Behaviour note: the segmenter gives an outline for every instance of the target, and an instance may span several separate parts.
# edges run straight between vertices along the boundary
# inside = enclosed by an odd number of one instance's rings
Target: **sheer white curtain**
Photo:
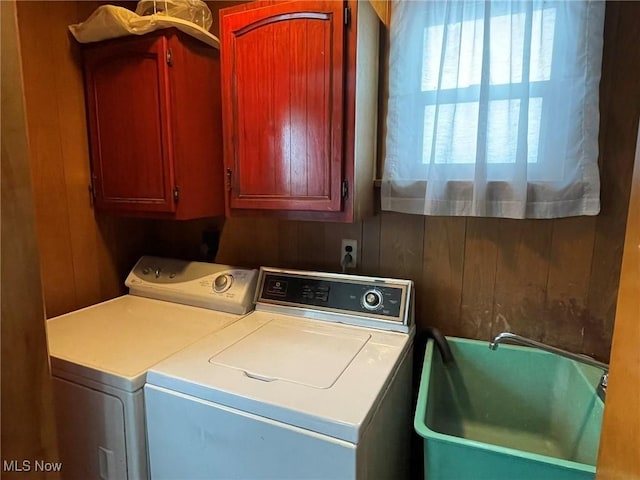
[[[604,2],[527,0],[505,1],[422,0],[418,1],[395,1],[392,6],[386,153],[382,185],[382,209],[428,215],[458,215],[518,218],[547,218],[580,215],[596,215],[599,211],[598,137],[599,117],[598,97],[603,41]]]

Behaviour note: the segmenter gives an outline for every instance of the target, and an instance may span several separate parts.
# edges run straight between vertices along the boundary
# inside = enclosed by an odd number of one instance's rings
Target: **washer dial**
[[[382,294],[379,290],[375,289],[370,289],[365,292],[362,298],[362,304],[365,309],[372,311],[377,310],[381,308],[383,303],[383,298]]]
[[[214,292],[218,293],[222,293],[228,290],[231,286],[233,282],[233,277],[229,274],[221,274],[216,277],[213,282],[213,288]]]

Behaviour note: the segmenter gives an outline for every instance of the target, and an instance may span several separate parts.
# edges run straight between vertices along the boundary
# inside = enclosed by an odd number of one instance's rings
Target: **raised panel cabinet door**
[[[173,197],[174,179],[169,117],[170,113],[169,68],[167,40],[163,35],[147,38],[135,38],[126,42],[106,44],[87,48],[85,52],[85,75],[90,136],[93,183],[97,209],[118,212],[174,212],[176,207]]]
[[[339,212],[343,205],[341,192],[343,147],[344,23],[344,3],[339,1],[298,1],[259,7],[225,15],[221,19],[223,102],[225,165],[228,177],[228,200],[230,209],[262,209]]]

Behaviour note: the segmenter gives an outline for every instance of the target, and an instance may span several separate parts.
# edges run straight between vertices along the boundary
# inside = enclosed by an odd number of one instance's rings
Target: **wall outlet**
[[[341,248],[340,260],[340,264],[343,270],[356,268],[357,264],[357,240],[353,239],[342,239]],[[350,260],[347,264],[345,258],[347,254],[352,255]]]

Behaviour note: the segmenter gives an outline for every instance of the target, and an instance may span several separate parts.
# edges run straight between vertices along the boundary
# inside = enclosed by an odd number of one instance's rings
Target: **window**
[[[480,1],[395,1],[392,11],[390,67],[390,95],[387,122],[387,154],[383,178],[383,209],[414,213],[444,215],[469,215],[543,218],[597,213],[599,209],[599,182],[597,166],[598,101],[604,10],[604,2]]]

